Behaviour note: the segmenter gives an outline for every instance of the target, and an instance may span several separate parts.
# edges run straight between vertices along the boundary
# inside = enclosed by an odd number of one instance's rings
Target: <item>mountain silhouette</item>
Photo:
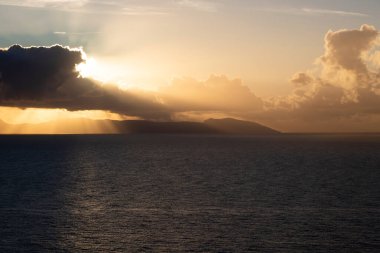
[[[10,124],[0,121],[0,134],[16,134],[14,133],[28,134],[103,134],[117,133],[124,134],[229,134],[252,135],[258,135],[279,134],[280,132],[254,122],[238,120],[230,118],[220,119],[209,119],[203,122],[191,122],[187,121],[179,122],[162,122],[142,120],[126,120],[122,121],[112,120],[96,120],[80,118],[78,119],[67,119],[35,124]]]
[[[239,120],[231,118],[225,118],[223,119],[209,119],[204,122],[204,124],[223,133],[232,134],[257,135],[255,134],[276,134],[281,133],[275,130],[257,123],[248,121]]]

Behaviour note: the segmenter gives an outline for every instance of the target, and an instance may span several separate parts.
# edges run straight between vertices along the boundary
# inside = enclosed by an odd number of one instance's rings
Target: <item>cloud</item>
[[[231,80],[224,76],[211,76],[207,81],[199,81],[189,78],[177,79],[169,86],[160,90],[158,95],[168,107],[175,108],[175,112],[180,114],[180,118],[204,118],[202,115],[211,115],[230,116],[257,121],[271,125],[278,125],[280,129],[298,129],[297,125],[302,126],[306,129],[314,129],[318,130],[318,126],[323,127],[323,131],[328,131],[327,122],[331,122],[330,131],[339,129],[339,124],[346,124],[345,129],[349,130],[350,123],[359,121],[363,122],[365,118],[378,123],[380,112],[380,68],[372,70],[368,66],[378,66],[378,52],[377,47],[379,40],[379,33],[374,26],[364,25],[358,29],[333,31],[328,31],[325,36],[325,51],[323,55],[317,58],[315,68],[302,72],[297,73],[289,80],[294,86],[292,93],[286,96],[266,98],[257,97],[240,79]],[[367,129],[374,129],[375,123],[371,123],[372,128]]]
[[[115,86],[111,85],[105,85],[91,79],[79,77],[76,66],[84,61],[84,57],[83,52],[79,49],[72,49],[58,45],[50,47],[35,47],[25,48],[18,45],[15,45],[7,49],[0,50],[0,105],[5,106],[43,108],[62,108],[73,111],[80,110],[103,110],[121,114],[153,119],[166,119],[170,118],[170,114],[164,106],[156,101],[149,101],[139,95],[129,91],[122,90]]]
[[[170,85],[163,87],[157,92],[152,92],[135,89],[123,90],[111,84],[106,85],[92,79],[80,77],[76,67],[84,61],[84,52],[80,49],[70,48],[57,45],[50,47],[34,47],[26,48],[15,45],[7,49],[0,50],[0,105],[24,108],[63,108],[71,111],[86,110],[104,110],[125,115],[136,116],[147,119],[169,119],[175,114],[189,111],[206,113],[211,112],[219,112],[239,115],[245,112],[257,112],[263,109],[263,101],[238,79],[229,79],[225,76],[219,76],[213,75],[205,81],[200,81],[190,78],[177,78]]]
[[[310,84],[313,80],[313,78],[307,73],[299,72],[294,75],[293,76],[290,81],[298,87],[301,87]]]
[[[217,12],[219,4],[211,1],[201,0],[171,0],[155,1],[146,0],[136,1],[125,1],[121,0],[113,1],[87,0],[0,0],[0,5],[32,8],[40,8],[58,11],[62,11],[86,13],[90,13],[118,15],[130,15],[137,16],[144,15],[142,16],[153,15],[153,16],[160,15],[167,15],[175,12],[180,8],[191,9],[204,12]]]
[[[10,0],[12,1],[6,0],[0,0],[0,5],[18,6],[22,7],[43,8],[54,8],[61,9],[59,8],[70,9],[79,8],[84,6],[88,1],[89,0]]]
[[[181,78],[173,80],[171,85],[161,88],[158,95],[161,97],[162,101],[170,107],[175,108],[175,112],[196,111],[211,112],[238,113],[250,111],[255,112],[261,111],[263,107],[263,101],[252,92],[247,86],[243,85],[241,79],[229,79],[225,76],[212,75],[206,81],[198,81],[192,78]]]
[[[378,48],[379,44],[379,32],[375,27],[368,25],[362,25],[359,29],[328,31],[325,36],[325,51],[323,55],[317,58],[315,68],[294,74],[290,81],[294,86],[293,92],[286,96],[266,98],[257,97],[240,79],[231,80],[224,76],[211,76],[207,81],[199,81],[189,78],[177,79],[169,86],[160,90],[159,95],[168,106],[176,109],[177,117],[181,119],[205,119],[205,115],[219,117],[231,116],[261,122],[282,130],[303,131],[380,131],[380,73]]]
[[[60,35],[88,35],[101,34],[101,32],[89,31],[78,32],[74,32],[58,31],[54,31],[53,34]]]
[[[211,12],[216,12],[218,9],[218,7],[216,3],[210,1],[198,0],[180,0],[176,2],[178,5],[195,9],[200,11]]]
[[[355,71],[357,74],[361,73],[368,72],[366,65],[362,58],[362,54],[373,46],[379,34],[375,27],[367,25],[362,25],[360,29],[356,30],[342,30],[334,32],[329,30],[325,37],[325,53],[321,59],[324,63],[326,68],[343,69]]]
[[[158,92],[146,91],[139,89],[122,90],[114,85],[102,83],[92,79],[80,77],[76,67],[85,61],[84,52],[80,49],[64,47],[57,45],[50,47],[32,47],[26,48],[18,45],[14,45],[9,48],[0,50],[0,106],[24,108],[59,108],[71,111],[90,110],[103,110],[130,116],[135,116],[146,119],[170,119],[179,113],[194,112],[208,113],[218,112],[237,116],[247,112],[257,112],[263,109],[263,101],[238,79],[229,79],[225,76],[219,76],[213,75],[205,81],[200,81],[190,78],[177,78],[170,85],[161,88]]]
[[[319,16],[322,15],[338,16],[347,17],[369,17],[369,15],[364,13],[346,11],[342,10],[319,9],[312,8],[256,8],[255,11],[259,11],[284,14],[297,15]]]
[[[359,29],[328,31],[324,39],[324,53],[317,58],[314,68],[296,73],[289,81],[295,86],[293,92],[286,96],[267,98],[258,97],[239,79],[230,79],[223,75],[213,75],[206,80],[200,81],[190,78],[177,78],[170,84],[156,91],[122,90],[113,85],[106,85],[91,79],[79,77],[76,66],[84,61],[84,54],[80,49],[70,48],[60,46],[23,48],[17,45],[0,51],[0,106],[47,108],[62,108],[73,111],[82,110],[101,110],[148,119],[204,119],[206,115],[229,116],[261,122],[280,129],[297,131],[310,130],[336,131],[341,129],[357,131],[361,126],[368,131],[380,130],[380,81],[379,32],[374,26],[362,25]]]
[[[294,74],[290,80],[294,87],[290,95],[270,98],[257,97],[240,79],[231,80],[224,76],[212,76],[204,81],[198,81],[191,78],[175,79],[172,84],[160,90],[157,95],[176,115],[180,119],[204,119],[208,117],[224,117],[229,116],[261,122],[282,130],[295,131],[380,131],[380,72],[378,61],[379,32],[372,26],[363,24],[359,29],[328,31],[325,36],[325,51],[323,55],[317,58],[315,68]]]
[[[363,13],[353,12],[338,10],[320,9],[306,8],[302,8],[301,11],[305,13],[314,14],[333,15],[348,16],[367,17],[368,17],[368,15]]]
[[[317,59],[317,69],[298,73],[290,80],[297,85],[292,94],[288,96],[276,98],[266,102],[267,109],[266,116],[278,119],[286,119],[309,120],[313,121],[355,117],[375,116],[380,114],[380,73],[379,69],[372,70],[367,66],[375,64],[364,59],[364,55],[372,54],[377,55],[376,47],[378,43],[379,31],[372,26],[364,25],[358,29],[350,30],[328,31],[325,37],[325,53]],[[377,57],[366,57],[375,60]]]
[[[121,1],[110,1],[88,0],[11,0],[0,0],[0,5],[9,6],[23,7],[34,8],[38,8],[59,11],[75,12],[84,13],[91,13],[111,15],[162,15],[167,13],[162,9],[158,8],[156,4],[145,5],[144,2],[137,2],[133,1],[129,2]]]

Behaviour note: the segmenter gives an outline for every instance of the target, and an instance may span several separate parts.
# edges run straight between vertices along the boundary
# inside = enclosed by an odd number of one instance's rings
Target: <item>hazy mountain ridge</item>
[[[24,134],[97,134],[108,134],[112,133],[131,134],[147,133],[154,134],[231,134],[256,135],[279,134],[280,132],[254,122],[238,120],[230,118],[224,119],[209,119],[203,122],[192,122],[188,121],[176,122],[162,122],[142,120],[127,120],[123,121],[109,120],[74,119],[34,124],[10,124],[0,121],[0,134],[15,134],[19,133]]]
[[[219,131],[223,133],[234,134],[245,134],[249,135],[262,134],[279,134],[280,132],[278,131],[263,125],[254,122],[239,120],[231,118],[226,118],[222,119],[209,119],[204,122],[204,124],[218,130]]]

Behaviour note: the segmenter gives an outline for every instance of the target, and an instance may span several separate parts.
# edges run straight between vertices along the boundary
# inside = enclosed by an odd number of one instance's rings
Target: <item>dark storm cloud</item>
[[[83,62],[82,53],[78,50],[71,50],[58,46],[54,46],[49,48],[43,47],[39,47],[23,48],[19,45],[15,45],[6,50],[0,50],[1,96],[2,100],[26,100],[31,99],[35,100],[58,95],[58,90],[66,80],[75,80],[78,74],[75,71],[75,65]]]
[[[80,77],[78,72],[75,66],[85,61],[81,50],[64,47],[58,45],[50,47],[35,47],[25,48],[18,45],[15,45],[7,49],[0,49],[0,105],[5,106],[47,108],[64,108],[70,110],[105,110],[127,115],[138,116],[145,118],[155,119],[168,118],[169,114],[162,104],[152,101],[147,100],[134,93],[123,90],[111,85],[103,85],[91,79]]]

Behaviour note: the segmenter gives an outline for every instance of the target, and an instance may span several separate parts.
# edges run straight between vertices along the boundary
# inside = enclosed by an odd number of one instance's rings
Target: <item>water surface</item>
[[[66,136],[0,136],[0,252],[7,252],[119,252],[168,252],[374,252],[380,248],[380,135],[292,135],[265,137],[186,135],[70,135]]]

